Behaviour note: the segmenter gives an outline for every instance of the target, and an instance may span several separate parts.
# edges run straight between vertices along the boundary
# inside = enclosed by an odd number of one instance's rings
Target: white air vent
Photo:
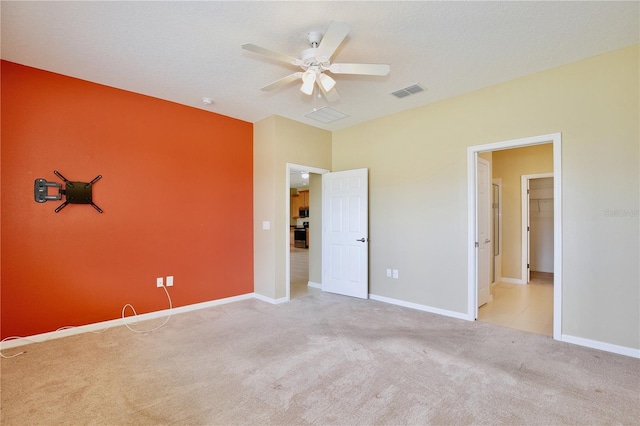
[[[335,110],[329,107],[324,107],[313,111],[305,115],[306,117],[314,119],[323,123],[330,123],[349,116],[345,114]]]
[[[399,90],[392,92],[391,94],[396,97],[401,99],[402,98],[421,92],[425,90],[420,84],[416,83],[416,84],[411,85]]]

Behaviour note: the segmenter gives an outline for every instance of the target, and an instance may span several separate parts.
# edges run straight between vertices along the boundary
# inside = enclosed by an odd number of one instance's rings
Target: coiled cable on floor
[[[147,333],[155,331],[159,329],[165,325],[169,320],[172,314],[172,300],[167,289],[165,285],[162,286],[167,296],[169,301],[169,313],[165,319],[163,323],[153,328],[146,330],[137,330],[130,327],[126,320],[125,312],[128,306],[132,311],[137,323],[137,313],[135,309],[131,304],[127,304],[123,307],[121,316],[125,326],[131,331],[137,333]]]
[[[0,341],[0,343],[4,343],[5,341],[16,340],[20,339],[32,343],[43,343],[52,338],[50,336],[41,340],[30,339],[20,336],[10,336]],[[12,355],[4,355],[0,350],[0,357],[5,359],[9,359],[26,353],[28,351],[24,350],[24,351],[19,352]],[[54,332],[77,328],[82,328],[82,326],[77,327],[75,326],[64,326],[55,330]],[[90,333],[97,334],[102,334],[112,327],[108,327],[98,331],[89,330]]]
[[[166,286],[163,285],[162,287],[166,294],[169,302],[169,312],[163,323],[153,328],[146,330],[137,330],[131,327],[127,322],[125,314],[128,306],[131,309],[136,320],[138,315],[134,307],[130,304],[126,304],[123,308],[121,313],[121,317],[124,324],[130,331],[137,333],[149,333],[157,330],[167,324],[172,314],[172,300]],[[32,343],[43,343],[49,340],[51,336],[41,340],[31,339],[19,336],[12,336],[4,338],[0,342],[0,344],[12,340],[23,340]],[[16,357],[26,353],[26,350],[10,355],[4,355],[0,349],[0,358],[8,359]],[[55,332],[69,329],[82,328],[82,326],[78,327],[74,326],[66,326],[56,329]],[[98,331],[88,331],[94,334],[100,334],[105,332],[112,327],[108,327]]]

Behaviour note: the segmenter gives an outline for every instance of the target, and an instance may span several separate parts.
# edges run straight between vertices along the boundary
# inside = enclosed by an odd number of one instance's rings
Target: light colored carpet
[[[270,424],[293,425],[453,424],[638,424],[640,417],[640,360],[553,341],[551,338],[477,322],[462,321],[369,300],[362,300],[321,293],[278,305],[249,300],[174,316],[165,327],[151,334],[135,334],[120,326],[99,334],[84,334],[23,347],[27,354],[1,361],[1,425],[106,424],[195,425]]]

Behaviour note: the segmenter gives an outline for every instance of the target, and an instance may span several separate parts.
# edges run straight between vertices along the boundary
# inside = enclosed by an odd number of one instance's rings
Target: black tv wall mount
[[[42,178],[36,179],[34,183],[34,197],[36,202],[41,203],[51,200],[61,200],[63,195],[65,195],[65,201],[54,210],[57,213],[69,204],[89,204],[95,208],[100,214],[104,212],[92,200],[92,185],[102,178],[102,175],[99,175],[90,182],[81,182],[69,181],[56,170],[53,172],[67,185],[63,190],[62,184],[55,182],[50,182]],[[49,187],[58,188],[58,193],[53,195],[48,195]]]

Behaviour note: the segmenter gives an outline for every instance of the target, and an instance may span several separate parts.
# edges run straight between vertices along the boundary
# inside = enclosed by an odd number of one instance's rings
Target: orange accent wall
[[[141,313],[166,309],[169,305],[164,291],[156,286],[156,277],[175,276],[175,286],[168,289],[176,307],[253,292],[252,124],[194,108],[4,61],[1,66],[1,321],[1,338],[14,335],[26,336],[55,330],[61,326],[80,325],[119,318],[124,305],[130,303]],[[98,173],[104,177],[93,186],[93,201],[105,211],[102,215],[88,205],[69,205],[56,214],[54,210],[62,201],[34,202],[34,179],[39,178],[61,182],[53,173],[55,169],[71,181],[90,182]]]

